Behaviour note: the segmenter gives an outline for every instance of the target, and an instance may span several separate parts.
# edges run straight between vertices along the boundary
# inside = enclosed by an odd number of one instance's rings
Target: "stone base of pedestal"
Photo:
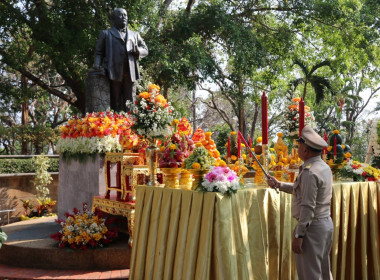
[[[90,157],[84,162],[73,159],[65,160],[61,155],[60,159],[58,197],[58,218],[64,218],[64,215],[67,211],[71,213],[74,207],[82,210],[82,205],[85,201],[88,205],[89,209],[91,209],[94,196],[104,195],[106,191],[104,161],[104,156],[97,155],[95,158]],[[116,179],[116,165],[111,165],[111,185],[115,185]]]

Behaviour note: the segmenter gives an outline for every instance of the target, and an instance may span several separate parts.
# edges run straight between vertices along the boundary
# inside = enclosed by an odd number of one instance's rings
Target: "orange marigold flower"
[[[277,134],[278,137],[283,137],[283,133],[280,132],[278,133]]]
[[[148,91],[151,92],[154,90],[156,90],[156,92],[160,92],[160,87],[158,85],[154,84],[150,84],[148,87]]]
[[[232,155],[231,158],[231,160],[235,161],[236,159],[237,161],[237,157],[234,155]]]
[[[328,146],[327,150],[330,151],[332,150],[332,146]]]
[[[339,134],[339,130],[333,130],[334,135],[335,134]]]
[[[167,102],[165,98],[160,94],[155,97],[155,101],[156,103],[160,103],[162,105],[160,106],[165,106]]]
[[[236,132],[235,131],[231,131],[230,134],[231,135],[236,135]]]
[[[348,152],[344,154],[344,157],[347,158],[351,158],[351,153]]]
[[[222,167],[226,166],[226,162],[223,160],[219,160],[219,166],[223,166]]]
[[[201,167],[202,166],[198,163],[196,162],[192,164],[192,168],[195,169],[200,169]]]
[[[293,98],[293,102],[300,102],[301,100],[301,98],[297,97],[295,98]]]
[[[139,97],[146,99],[150,98],[151,94],[147,92],[141,92],[139,95]]]
[[[196,145],[194,146],[198,147],[202,147],[203,146],[201,142],[198,142],[194,144]]]

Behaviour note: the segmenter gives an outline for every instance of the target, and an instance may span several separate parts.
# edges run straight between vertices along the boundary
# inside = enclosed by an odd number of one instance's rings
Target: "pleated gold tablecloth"
[[[296,222],[291,215],[291,195],[283,193],[278,194],[273,190],[266,188],[254,188],[239,190],[237,194],[230,197],[224,197],[217,193],[201,193],[184,190],[147,187],[138,187],[137,193],[133,247],[130,268],[130,279],[177,279],[181,280],[192,279],[269,279],[297,279],[291,245],[292,232]],[[335,183],[333,189],[332,216],[335,228],[331,262],[334,279],[380,279],[379,254],[380,184],[372,183]]]

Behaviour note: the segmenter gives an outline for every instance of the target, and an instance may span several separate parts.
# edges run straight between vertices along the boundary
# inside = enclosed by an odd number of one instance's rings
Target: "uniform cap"
[[[319,135],[309,126],[305,126],[302,130],[302,132],[301,137],[296,141],[304,143],[308,146],[317,150],[323,151],[323,148],[327,148],[328,146],[325,140]]]

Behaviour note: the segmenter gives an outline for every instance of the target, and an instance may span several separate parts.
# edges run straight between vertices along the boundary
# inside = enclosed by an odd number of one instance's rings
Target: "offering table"
[[[224,197],[218,193],[205,193],[176,189],[166,189],[142,186],[137,188],[134,236],[130,269],[130,279],[271,279],[297,279],[293,254],[291,250],[292,232],[296,224],[291,215],[291,206],[292,196],[282,192],[278,195],[274,190],[262,187],[242,189],[230,197]],[[333,246],[331,253],[332,272],[334,279],[380,279],[379,254],[380,184],[372,182],[354,183],[354,182],[333,184],[332,216],[335,227]]]

